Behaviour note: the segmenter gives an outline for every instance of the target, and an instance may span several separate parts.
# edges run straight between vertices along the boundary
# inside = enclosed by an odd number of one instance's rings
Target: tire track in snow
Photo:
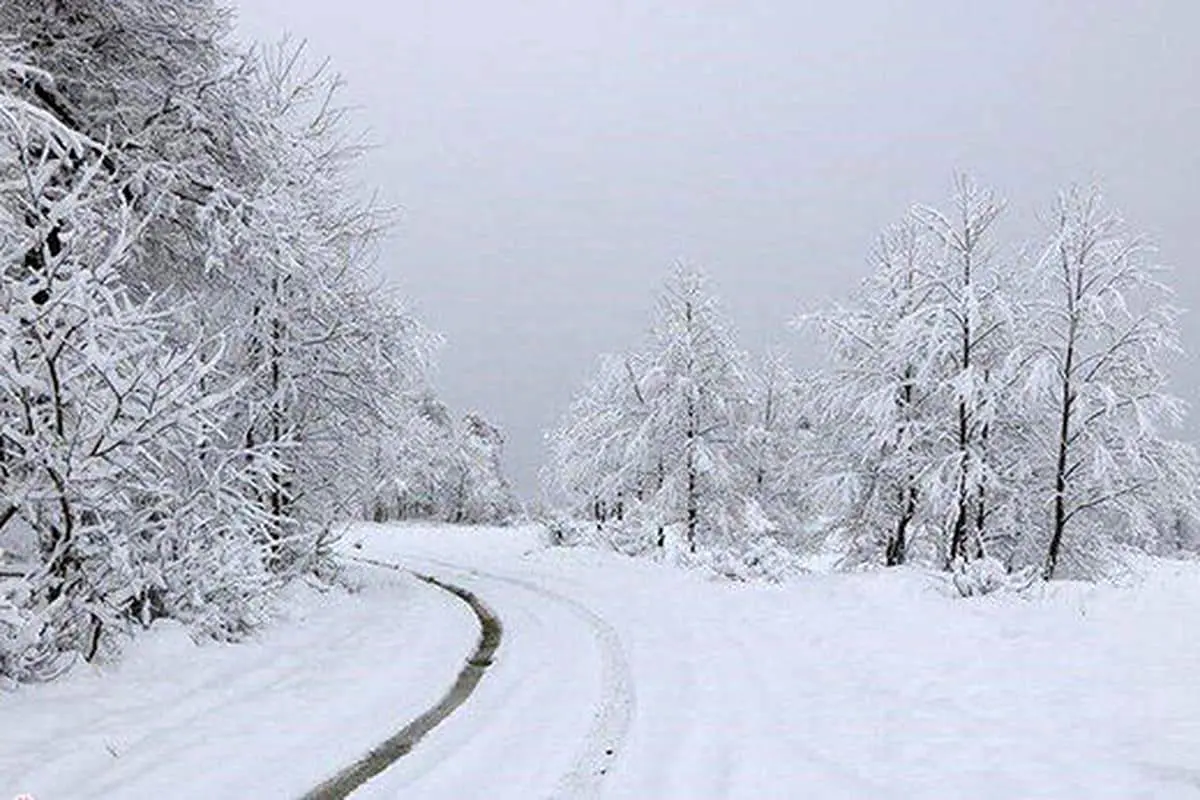
[[[418,579],[454,595],[469,606],[480,622],[480,638],[475,649],[458,675],[454,684],[439,702],[353,764],[330,778],[303,796],[303,800],[341,800],[409,753],[417,743],[461,706],[474,691],[486,670],[491,664],[503,637],[503,627],[497,615],[473,593],[463,588],[427,575],[413,573]],[[362,558],[354,559],[373,566],[400,571],[408,571],[398,565]]]
[[[1136,764],[1145,773],[1151,775],[1157,779],[1167,783],[1188,786],[1193,788],[1200,789],[1200,771],[1172,765],[1147,763]]]
[[[599,797],[602,782],[614,765],[631,723],[636,704],[631,671],[616,631],[600,616],[579,602],[526,581],[496,576],[499,580],[506,581],[566,606],[591,626],[600,645],[602,662],[600,706],[594,714],[592,726],[578,750],[571,770],[559,780],[552,798],[577,800]]]
[[[472,577],[504,583],[515,586],[566,607],[592,629],[600,646],[601,660],[601,697],[588,732],[577,750],[571,769],[560,778],[548,800],[585,800],[599,797],[604,779],[612,771],[633,719],[636,703],[632,673],[617,633],[604,619],[582,603],[532,582],[521,579],[473,569],[432,558],[414,556],[413,560]]]

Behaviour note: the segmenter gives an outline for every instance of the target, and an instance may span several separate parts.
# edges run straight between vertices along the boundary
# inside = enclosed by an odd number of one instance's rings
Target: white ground
[[[938,578],[910,571],[801,578],[784,587],[733,585],[601,552],[543,549],[535,532],[362,526],[348,538],[348,553],[398,563],[463,584],[491,606],[506,626],[498,658],[470,700],[410,754],[355,796],[421,798],[531,798],[572,795],[626,798],[1200,798],[1200,565],[1146,561],[1143,580],[1125,587],[1060,584],[1028,595],[962,600],[948,596]],[[464,605],[390,572],[358,566],[371,584],[356,596],[298,594],[294,617],[245,647],[193,647],[171,629],[146,639],[115,669],[0,696],[0,800],[21,790],[39,797],[290,797],[363,753],[446,690],[474,641],[476,629]]]
[[[287,618],[246,644],[195,646],[178,626],[157,627],[140,639],[115,668],[78,670],[59,683],[0,694],[0,800],[25,792],[40,800],[73,800],[86,798],[255,799],[296,797],[359,756],[438,700],[478,638],[475,618],[461,602],[409,577],[356,569],[362,589],[354,594],[300,590],[291,593]]]

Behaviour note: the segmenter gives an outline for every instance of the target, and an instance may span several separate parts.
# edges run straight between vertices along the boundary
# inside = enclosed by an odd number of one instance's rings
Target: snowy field
[[[359,526],[346,538],[346,555],[400,564],[467,587],[494,609],[506,628],[497,658],[468,702],[391,769],[366,785],[355,797],[438,798],[584,796],[619,798],[1200,798],[1200,564],[1145,561],[1123,586],[1059,583],[1024,594],[963,600],[951,596],[939,578],[915,571],[807,576],[782,587],[735,585],[594,550],[546,550],[537,531]],[[297,591],[286,618],[245,647],[194,646],[174,628],[153,631],[112,668],[79,671],[61,683],[0,695],[0,797],[25,791],[46,798],[294,797],[361,755],[445,693],[478,635],[473,616],[461,602],[399,573],[350,562],[360,593]]]

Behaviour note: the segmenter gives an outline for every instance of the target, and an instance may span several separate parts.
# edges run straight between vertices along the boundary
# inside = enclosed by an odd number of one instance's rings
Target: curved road
[[[305,798],[422,796],[439,797],[469,796],[483,783],[494,788],[493,798],[598,798],[602,783],[618,757],[635,708],[631,673],[617,634],[600,616],[579,602],[526,579],[468,569],[442,561],[412,557],[400,563],[356,559],[383,568],[408,570],[470,604],[481,622],[481,642],[449,693],[433,708],[309,794]]]

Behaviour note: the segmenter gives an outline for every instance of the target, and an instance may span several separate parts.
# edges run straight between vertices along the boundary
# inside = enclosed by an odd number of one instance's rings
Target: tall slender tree
[[[664,463],[663,483],[655,500],[666,524],[680,524],[686,548],[694,553],[699,543],[720,546],[735,534],[730,525],[740,512],[736,505],[743,500],[747,475],[738,451],[738,423],[743,407],[751,400],[746,358],[736,346],[702,272],[679,265],[660,297],[642,388],[648,409],[639,435],[654,443],[654,452]]]
[[[1058,573],[1065,548],[1085,552],[1105,539],[1102,531],[1123,531],[1117,538],[1134,541],[1155,536],[1154,514],[1161,508],[1181,503],[1194,513],[1196,501],[1195,456],[1190,448],[1168,437],[1182,420],[1183,404],[1166,391],[1165,361],[1179,351],[1174,311],[1167,303],[1170,293],[1157,275],[1146,241],[1130,233],[1123,220],[1107,210],[1098,191],[1075,188],[1061,193],[1051,215],[1047,241],[1035,263],[1037,320],[1028,345],[1032,353],[1030,387],[1044,422],[1039,427],[1041,450],[1052,466],[1043,472],[1048,478],[1036,496],[1045,498],[1049,517],[1042,564],[1043,578],[1050,579]]]
[[[935,341],[944,351],[939,355],[945,360],[945,385],[953,396],[954,409],[952,427],[953,452],[945,464],[954,473],[955,493],[952,514],[953,519],[946,555],[947,563],[983,555],[989,484],[995,481],[990,456],[991,421],[995,414],[995,375],[1005,351],[1005,322],[1001,307],[1001,286],[996,274],[993,227],[1005,207],[994,192],[980,187],[968,175],[957,176],[951,211],[947,214],[929,206],[916,206],[912,216],[928,233],[936,244],[931,276],[940,290],[934,300],[942,318]]]
[[[936,533],[940,525],[929,516],[937,510],[937,463],[946,447],[939,421],[943,398],[943,358],[938,346],[943,313],[938,301],[943,290],[936,269],[936,243],[926,227],[910,216],[882,234],[872,255],[874,269],[853,306],[804,318],[801,322],[815,322],[831,348],[833,374],[822,385],[815,449],[828,477],[819,484],[829,507],[842,509],[840,528],[855,531],[854,560],[879,560],[889,565],[905,564],[919,527]]]

